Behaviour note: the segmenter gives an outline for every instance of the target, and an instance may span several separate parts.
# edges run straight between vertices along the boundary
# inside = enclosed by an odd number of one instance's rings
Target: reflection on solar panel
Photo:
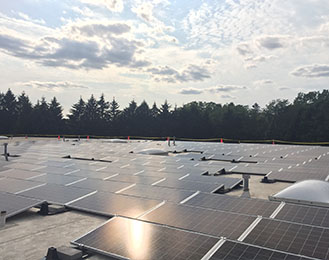
[[[186,205],[198,206],[199,207],[214,209],[239,213],[251,215],[260,215],[265,217],[269,217],[279,205],[279,203],[275,203],[264,200],[259,199],[255,199],[241,198],[223,195],[215,194],[209,194],[201,193],[186,202]]]
[[[0,180],[0,191],[8,192],[13,193],[18,193],[24,190],[39,186],[40,184],[41,183],[31,181],[18,179],[10,178],[3,178],[1,179]]]
[[[117,258],[128,258],[134,260],[149,259],[166,260],[170,259],[181,260],[193,260],[200,259],[219,241],[216,238],[166,227],[143,222],[141,221],[116,217],[105,224],[86,235],[72,242],[72,244],[78,245],[95,252],[108,256],[113,256]]]
[[[23,179],[27,179],[35,176],[40,175],[40,172],[36,172],[23,170],[19,169],[11,169],[4,171],[0,172],[0,176],[8,177],[12,178]]]
[[[189,175],[183,180],[188,180],[204,182],[217,183],[224,184],[225,189],[231,189],[238,185],[238,184],[242,183],[243,180],[240,178],[234,178],[219,176],[215,176],[193,175]]]
[[[95,191],[94,190],[78,188],[77,187],[65,186],[53,184],[45,184],[45,185],[20,193],[20,195],[47,201],[49,203],[59,204],[62,205],[70,202],[93,193]]]
[[[138,184],[122,192],[122,194],[153,199],[161,200],[165,200],[178,203],[182,201],[190,196],[194,194],[194,191],[182,190],[177,190],[170,188],[154,186],[142,185],[143,184]]]
[[[34,199],[26,198],[21,196],[8,193],[0,192],[0,211],[6,211],[7,213],[7,217],[11,217],[29,209],[36,206],[40,205],[44,201]]]
[[[149,185],[163,178],[161,176],[159,177],[145,176],[139,175],[133,176],[124,174],[120,174],[110,178],[109,180],[114,181],[118,181],[132,183],[136,183],[147,184]]]
[[[286,169],[279,172],[280,171],[274,171],[268,175],[268,178],[271,179],[290,182],[295,182],[309,179],[324,180],[325,180],[328,174],[327,168],[311,169],[309,167],[301,168],[303,167],[299,167],[297,168],[293,168],[288,170]]]
[[[317,226],[325,227],[329,228],[329,209],[327,208],[313,207],[302,206],[289,204],[285,204],[285,205],[277,215],[275,218],[278,219],[285,220],[293,222],[307,224]]]
[[[121,182],[115,182],[103,180],[95,179],[85,179],[85,180],[77,182],[72,184],[72,187],[77,187],[90,189],[95,190],[111,192],[116,192],[130,185],[129,183]]]
[[[156,186],[167,187],[177,189],[181,189],[197,191],[209,192],[213,192],[220,189],[221,188],[223,188],[224,184],[210,183],[197,182],[193,181],[177,180],[170,179],[166,179],[162,181],[155,184]]]
[[[218,249],[210,259],[215,260],[237,260],[235,259],[244,260],[257,260],[261,259],[272,260],[305,260],[310,258],[303,257],[276,251],[264,248],[257,247],[252,245],[244,244],[232,241],[225,241],[222,246]]]
[[[261,246],[274,249],[321,259],[329,259],[329,229],[292,223],[285,222],[266,219],[262,219],[244,240],[244,242]]]
[[[66,204],[70,208],[95,213],[108,216],[118,215],[130,217],[137,217],[159,205],[162,201],[146,199],[135,197],[111,193],[102,192],[98,192],[90,196],[83,198],[72,203]]]
[[[155,223],[159,223],[180,228],[216,236],[220,237],[223,236],[233,239],[237,239],[250,225],[256,218],[255,217],[226,212],[216,211],[208,209],[204,209],[167,203],[162,206],[142,217],[143,220],[147,220]]]
[[[8,168],[15,169],[30,170],[34,170],[35,168],[44,167],[42,166],[33,164],[23,163],[12,163],[6,166]]]
[[[68,176],[63,175],[53,174],[46,174],[30,178],[30,180],[37,181],[35,182],[50,183],[64,185],[72,183],[82,179],[81,177],[66,175]]]

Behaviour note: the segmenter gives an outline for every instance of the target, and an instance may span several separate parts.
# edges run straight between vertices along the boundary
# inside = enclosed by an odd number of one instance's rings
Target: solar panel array
[[[168,156],[161,156],[142,154],[138,153],[145,148],[165,148],[167,143],[154,142],[109,143],[100,141],[95,142],[39,142],[13,146],[11,153],[22,155],[7,162],[0,161],[0,211],[6,205],[18,205],[9,210],[15,214],[45,202],[62,205],[68,208],[113,217],[107,223],[73,242],[74,244],[105,255],[122,258],[141,259],[260,259],[264,256],[268,259],[329,259],[329,209],[317,207],[296,205],[265,200],[235,197],[214,193],[228,191],[240,184],[242,180],[228,175],[214,176],[220,173],[247,173],[265,175],[269,178],[284,181],[292,181],[304,178],[326,179],[329,174],[327,169],[328,147],[278,146],[255,144],[225,144],[177,142],[177,146],[168,148],[175,152]]]

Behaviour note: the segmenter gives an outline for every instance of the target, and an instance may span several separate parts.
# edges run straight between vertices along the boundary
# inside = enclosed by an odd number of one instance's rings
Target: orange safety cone
[[[128,136],[128,142],[130,140],[130,136]]]
[[[272,139],[272,145],[276,144],[275,143],[274,139],[273,141]]]
[[[58,136],[58,140],[60,140],[60,136]]]
[[[221,137],[220,142],[223,143],[223,139]]]
[[[87,140],[89,140],[89,134],[87,137]]]

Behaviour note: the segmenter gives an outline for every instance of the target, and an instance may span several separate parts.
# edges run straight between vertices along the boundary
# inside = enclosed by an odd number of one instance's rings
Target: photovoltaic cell
[[[188,180],[204,182],[209,183],[215,183],[224,184],[225,189],[231,189],[238,185],[238,184],[242,183],[242,179],[240,178],[234,178],[219,176],[214,176],[196,175],[190,175],[185,178],[184,179],[184,180]]]
[[[115,181],[131,183],[137,183],[149,185],[162,179],[162,177],[157,177],[137,175],[136,176],[124,174],[119,174],[119,175],[112,177],[108,180],[113,181]]]
[[[6,211],[7,213],[7,217],[11,217],[29,209],[30,208],[40,205],[44,201],[40,200],[32,199],[13,194],[2,192],[0,192],[0,210],[2,211]]]
[[[116,192],[130,185],[129,183],[123,182],[117,182],[105,180],[95,179],[88,179],[72,184],[72,187],[77,187],[84,188],[101,191],[110,192]]]
[[[277,215],[277,216],[274,218],[293,222],[312,225],[316,226],[325,227],[329,228],[329,209],[327,208],[316,207],[306,206],[295,205],[289,204],[285,204],[285,205]]]
[[[167,179],[157,184],[156,185],[156,186],[167,187],[176,189],[191,190],[195,191],[212,192],[217,190],[223,187],[223,184],[211,183],[206,183],[193,181],[177,180],[170,178],[172,179]]]
[[[237,260],[235,259],[244,260],[258,260],[262,259],[271,260],[305,260],[310,258],[294,255],[287,253],[280,252],[264,248],[262,248],[251,245],[230,241],[225,241],[224,243],[215,253],[210,259],[213,260]]]
[[[67,205],[70,208],[103,215],[110,216],[118,215],[135,218],[150,210],[162,202],[160,201],[141,198],[111,193],[101,192],[96,193],[92,195],[81,199]]]
[[[23,179],[27,179],[35,176],[40,175],[40,172],[29,171],[25,170],[17,169],[11,169],[4,171],[0,172],[0,176],[8,177],[12,178]]]
[[[77,187],[57,185],[55,184],[47,184],[42,186],[20,193],[20,195],[33,198],[44,200],[50,203],[58,204],[62,205],[87,195],[93,192],[94,192],[94,190],[78,188]]]
[[[258,199],[241,198],[224,195],[214,194],[199,193],[198,195],[192,198],[185,203],[187,205],[196,206],[200,207],[220,210],[245,214],[252,215],[260,215],[265,217],[269,217],[280,204],[276,202],[274,203],[269,201]]]
[[[165,204],[142,217],[143,220],[146,220],[151,222],[163,224],[179,228],[202,233],[219,237],[224,236],[233,239],[237,239],[250,225],[256,218],[256,217],[249,216],[226,212],[216,211],[214,210],[197,208],[189,206],[180,205],[169,203],[165,203]]]
[[[151,186],[147,185],[138,184],[122,192],[122,194],[153,199],[160,200],[165,200],[178,203],[195,193],[194,191],[182,190],[176,190],[171,188],[155,186]]]
[[[36,178],[29,179],[38,182],[44,183],[48,183],[64,185],[80,180],[82,177],[73,176],[67,175],[68,176],[63,175],[53,174],[45,174],[45,175],[34,177]]]
[[[12,193],[16,193],[24,190],[38,186],[41,183],[25,180],[10,178],[5,178],[7,177],[0,179],[0,191],[8,192]]]
[[[303,255],[320,259],[329,259],[329,229],[292,223],[267,219],[262,219],[243,241],[243,242],[261,246],[264,247],[301,255]]]
[[[149,259],[166,260],[170,259],[181,260],[199,260],[219,241],[216,238],[166,227],[143,222],[141,221],[117,217],[82,237],[72,242],[75,245],[83,245],[84,248],[109,256],[128,258],[134,260]]]

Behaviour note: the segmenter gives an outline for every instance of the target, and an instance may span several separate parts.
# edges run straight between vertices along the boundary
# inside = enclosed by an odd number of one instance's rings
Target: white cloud
[[[157,81],[163,81],[169,83],[186,82],[193,81],[191,82],[202,81],[209,78],[210,78],[210,73],[206,67],[204,66],[200,66],[192,64],[191,64],[187,66],[187,67],[180,71],[177,70],[168,66],[163,66],[165,67],[160,66],[147,69],[147,72],[151,73],[151,74],[155,79]]]
[[[273,80],[267,79],[263,79],[261,80],[257,80],[253,82],[253,85],[270,85],[274,84]]]
[[[113,12],[122,12],[124,8],[123,0],[79,0],[83,3],[96,6],[105,7],[109,10]]]
[[[257,42],[258,46],[271,50],[287,47],[290,41],[292,40],[291,37],[283,35],[265,35],[261,36],[256,39],[256,44]]]
[[[206,88],[199,89],[195,88],[184,88],[178,92],[181,94],[188,95],[196,95],[208,93],[208,94],[212,94],[229,93],[247,89],[245,86],[231,85],[217,85],[219,86],[215,86]],[[226,96],[231,98],[233,97],[228,94],[224,94],[226,95],[221,95],[222,97]]]
[[[295,70],[291,72],[291,74],[298,77],[315,78],[325,77],[329,77],[329,64],[314,64],[310,65],[306,65],[301,67],[296,68]]]
[[[31,81],[27,82],[18,82],[14,85],[26,87],[30,87],[36,89],[38,89],[44,91],[50,91],[59,92],[67,90],[82,89],[88,89],[85,86],[68,81],[59,81],[55,82],[49,81]]]

